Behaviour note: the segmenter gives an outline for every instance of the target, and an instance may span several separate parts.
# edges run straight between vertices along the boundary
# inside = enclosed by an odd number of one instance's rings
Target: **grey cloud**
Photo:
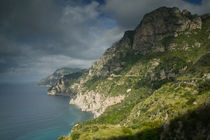
[[[136,25],[140,23],[140,21],[145,14],[146,13],[150,12],[153,10],[158,8],[162,6],[175,7],[177,7],[181,9],[187,9],[193,13],[202,14],[209,12],[210,12],[210,8],[209,10],[210,5],[210,1],[208,0],[203,0],[201,5],[197,5],[186,2],[182,0],[128,0],[106,0],[106,3],[104,7],[103,6],[103,11],[109,14],[114,18],[115,18],[119,26],[124,29],[131,29],[135,27]]]
[[[52,0],[43,0],[45,1],[39,0],[1,0],[0,3],[0,23],[3,29],[5,34],[12,39],[19,41],[20,40],[27,41],[27,39],[30,40],[43,37],[45,38],[48,36],[53,35],[57,32],[57,28],[54,27],[57,21],[57,18],[61,16],[61,7],[56,5]]]
[[[38,0],[29,0],[13,1],[9,0],[9,1],[2,0],[0,4],[1,5],[0,9],[1,9],[0,13],[2,13],[0,19],[0,27],[3,31],[1,34],[7,38],[7,43],[12,41],[19,44],[19,45],[26,44],[33,47],[34,52],[38,50],[46,54],[58,54],[69,55],[73,57],[82,57],[80,53],[91,47],[90,42],[87,45],[87,40],[91,40],[95,39],[90,36],[89,24],[93,24],[99,14],[96,8],[100,5],[96,2],[93,2],[88,5],[80,6],[70,6],[72,5],[63,6],[56,4],[54,0],[44,0],[46,1]],[[97,58],[94,56],[83,56],[87,59]],[[0,46],[4,47],[9,46],[5,43]]]
[[[1,0],[0,4],[0,75],[1,79],[10,79],[15,77],[19,79],[24,79],[24,77],[35,79],[38,77],[46,76],[59,67],[73,67],[88,68],[104,51],[108,47],[115,41],[121,37],[121,33],[122,31],[117,28],[112,28],[106,29],[105,25],[100,23],[106,22],[107,19],[97,19],[101,14],[99,10],[100,6],[96,1],[85,5],[79,4],[80,5],[59,4],[54,0]]]

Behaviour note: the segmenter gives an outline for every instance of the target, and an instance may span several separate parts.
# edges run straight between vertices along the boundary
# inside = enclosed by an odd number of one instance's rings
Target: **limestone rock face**
[[[76,96],[77,97],[70,100],[70,104],[74,104],[78,106],[78,107],[82,109],[82,111],[88,111],[93,113],[95,118],[99,116],[104,112],[107,107],[113,105],[122,101],[125,97],[126,96],[122,95],[114,97],[106,97],[98,93],[92,92],[94,91],[90,91],[83,94],[80,93]]]
[[[168,36],[176,36],[176,33],[179,32],[187,30],[200,29],[202,25],[201,19],[199,16],[195,15],[191,15],[191,13],[186,10],[181,11],[177,8],[170,8],[162,7],[150,13],[145,15],[139,26],[135,29],[135,33],[133,43],[133,49],[138,51],[140,53],[145,53],[145,52],[149,46],[153,45],[155,42],[160,40]]]
[[[51,95],[57,95],[68,96],[72,96],[73,92],[72,94],[71,89],[65,86],[65,82],[63,78],[59,79],[57,83],[56,82],[55,86],[53,86],[48,90],[48,94]]]
[[[51,95],[56,95],[69,96],[73,97],[75,95],[75,91],[72,90],[71,85],[84,73],[84,69],[83,71],[81,71],[69,74],[64,76],[58,80],[57,81],[55,84],[56,85],[51,86],[48,90],[48,94]]]

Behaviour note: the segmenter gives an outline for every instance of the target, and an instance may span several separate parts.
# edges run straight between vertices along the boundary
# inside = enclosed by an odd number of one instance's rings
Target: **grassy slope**
[[[161,131],[163,136],[170,137],[176,136],[178,138],[184,136],[188,138],[193,137],[202,138],[208,132],[204,132],[209,126],[203,124],[210,124],[208,117],[210,119],[209,113],[205,110],[209,110],[210,94],[209,90],[210,85],[210,81],[203,77],[204,73],[209,73],[209,48],[210,40],[208,39],[210,22],[207,19],[203,24],[202,30],[195,30],[186,35],[186,32],[180,33],[178,37],[170,37],[162,40],[155,45],[160,46],[164,46],[166,51],[162,52],[155,52],[148,54],[144,57],[140,56],[128,56],[127,61],[133,61],[132,65],[127,65],[125,70],[118,74],[118,77],[110,77],[92,80],[87,83],[87,90],[95,90],[101,93],[111,95],[116,95],[123,94],[127,95],[124,101],[108,108],[99,118],[87,121],[82,123],[78,123],[73,129],[70,135],[59,139],[79,139],[83,140],[88,139],[140,139],[159,139]],[[203,134],[201,133],[197,135],[193,134],[196,128],[197,123],[200,123],[201,130],[203,129]],[[166,76],[171,73],[175,74],[175,77],[169,77],[161,80],[161,70],[164,70]],[[175,50],[170,48],[171,44],[175,44],[176,48]],[[187,49],[183,50],[183,46],[188,44]],[[133,89],[128,94],[126,91],[127,89]],[[203,119],[199,114],[205,115]],[[185,68],[186,66],[186,70],[180,71]],[[193,129],[189,133],[189,129]],[[180,129],[181,132],[176,132]],[[198,41],[200,45],[196,44]],[[187,130],[183,128],[190,128]]]

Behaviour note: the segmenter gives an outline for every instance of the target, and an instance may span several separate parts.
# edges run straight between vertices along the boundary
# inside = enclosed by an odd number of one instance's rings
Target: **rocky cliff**
[[[42,79],[38,84],[39,85],[41,85],[49,87],[54,86],[58,80],[62,78],[63,76],[76,72],[81,71],[81,69],[75,68],[59,68],[61,69],[57,69],[54,73],[47,77]]]
[[[54,95],[69,96],[73,97],[77,94],[76,93],[71,87],[71,85],[78,81],[79,77],[81,77],[83,73],[84,74],[86,70],[81,70],[77,72],[71,72],[73,73],[69,74],[63,76],[55,82],[55,84],[48,89],[48,94],[50,95]]]
[[[173,8],[161,7],[145,15],[139,25],[132,31],[125,32],[123,38],[106,51],[100,59],[94,63],[88,71],[78,78],[76,82],[70,85],[69,88],[76,93],[69,102],[75,104],[83,110],[93,112],[96,118],[82,123],[77,123],[72,130],[70,135],[59,138],[62,139],[91,139],[89,140],[98,139],[146,139],[208,139],[210,134],[210,116],[209,112],[210,108],[210,51],[210,15],[208,14],[202,16],[192,15],[189,11],[185,10],[181,11],[177,8]]]
[[[151,59],[149,63],[145,64],[140,63],[138,64],[143,66],[138,69],[143,71],[141,72],[137,72],[132,70],[128,71],[128,69],[142,57],[146,57],[152,54],[151,52],[157,53],[172,49],[173,43],[168,45],[159,42],[164,39],[171,38],[176,38],[184,32],[191,32],[192,30],[201,29],[202,24],[201,17],[195,15],[191,15],[187,10],[181,11],[177,8],[170,8],[162,7],[150,13],[145,15],[141,22],[134,31],[126,31],[122,39],[114,44],[111,48],[108,49],[100,59],[93,64],[89,70],[87,75],[80,79],[80,85],[78,90],[77,88],[78,94],[72,99],[71,99],[70,103],[75,104],[80,107],[84,110],[93,112],[97,116],[101,114],[105,108],[113,104],[114,103],[108,104],[104,102],[103,95],[106,98],[113,96],[117,98],[122,99],[121,96],[126,94],[126,90],[130,89],[133,85],[125,80],[132,76],[137,82],[138,78],[142,78],[140,82],[147,82],[151,81],[154,87],[159,85],[159,80],[164,81],[170,80],[180,74],[181,70],[183,72],[187,69],[187,65],[183,60],[178,57],[174,56],[166,59],[161,60],[158,58]],[[86,102],[86,98],[89,100],[95,95],[99,95],[94,99],[90,102]],[[169,63],[165,67],[160,70],[157,69],[166,63]],[[176,63],[180,64],[171,69],[166,68],[171,67]],[[122,90],[122,92],[116,92],[114,87],[119,90]],[[199,42],[195,42],[195,45],[201,44]],[[82,98],[81,98],[82,94],[86,97]],[[117,79],[122,79],[119,81],[115,80]],[[125,82],[127,87],[125,90]],[[91,95],[88,98],[87,95]],[[100,106],[95,105],[96,103]],[[97,97],[100,95],[102,97]],[[150,79],[152,80],[145,80]]]

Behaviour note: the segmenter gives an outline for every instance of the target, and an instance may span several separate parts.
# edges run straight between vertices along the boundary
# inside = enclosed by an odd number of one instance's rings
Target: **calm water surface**
[[[38,86],[34,83],[35,84],[0,84],[0,139],[5,140],[50,140],[56,140],[59,136],[68,134],[72,128],[75,122],[80,122],[94,117],[91,113],[83,112],[73,105],[69,105],[69,98],[67,97],[55,96],[51,96],[47,95],[47,88]]]

